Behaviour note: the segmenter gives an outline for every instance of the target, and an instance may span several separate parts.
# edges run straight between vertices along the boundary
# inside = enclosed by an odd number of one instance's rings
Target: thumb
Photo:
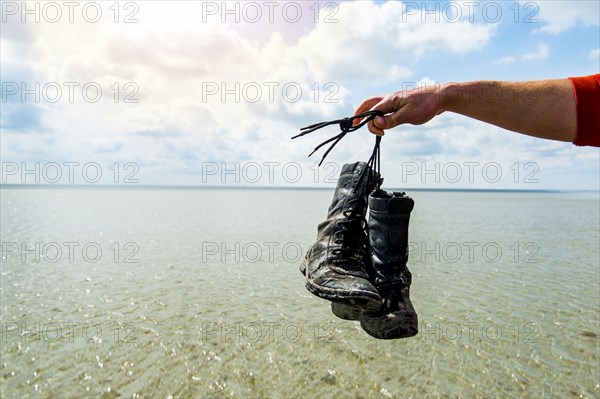
[[[385,116],[377,116],[373,121],[375,126],[381,129],[388,129],[393,127],[393,124],[392,115],[387,115]]]

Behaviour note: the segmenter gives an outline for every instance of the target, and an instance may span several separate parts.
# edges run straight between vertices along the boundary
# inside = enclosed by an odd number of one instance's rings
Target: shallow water
[[[411,298],[419,315],[420,331],[414,339],[377,341],[362,331],[358,323],[340,320],[331,313],[329,303],[313,296],[303,287],[303,277],[298,271],[299,258],[315,238],[317,225],[324,217],[333,192],[326,190],[45,188],[1,188],[1,397],[236,397],[425,397],[448,396],[475,397],[600,397],[599,310],[600,297],[599,254],[599,206],[598,193],[410,192],[416,203],[410,227],[412,285]]]

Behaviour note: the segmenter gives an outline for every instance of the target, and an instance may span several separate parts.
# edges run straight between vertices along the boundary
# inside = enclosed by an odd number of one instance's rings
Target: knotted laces
[[[323,146],[331,142],[333,142],[325,152],[322,157],[319,165],[320,167],[324,160],[333,148],[345,137],[347,133],[355,131],[362,127],[377,116],[384,116],[383,111],[368,111],[353,116],[331,121],[317,123],[300,129],[301,133],[291,138],[294,139],[298,138],[322,128],[330,125],[339,124],[341,131],[338,135],[334,136],[319,144],[308,156],[311,156]],[[354,127],[353,125],[353,121],[362,118],[366,118]],[[376,142],[376,149],[380,145]]]

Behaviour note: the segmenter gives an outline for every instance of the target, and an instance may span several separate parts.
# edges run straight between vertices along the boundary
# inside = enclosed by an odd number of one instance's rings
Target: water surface
[[[331,313],[329,303],[311,295],[303,286],[303,277],[297,270],[300,257],[315,238],[317,224],[323,220],[333,193],[328,190],[46,188],[1,189],[1,276],[1,397],[20,397],[319,397],[425,397],[448,396],[475,397],[600,397],[599,312],[599,203],[597,193],[438,192],[420,191],[409,193],[416,201],[410,227],[412,285],[411,296],[419,316],[420,334],[408,340],[376,341],[361,330],[359,323],[340,320]]]

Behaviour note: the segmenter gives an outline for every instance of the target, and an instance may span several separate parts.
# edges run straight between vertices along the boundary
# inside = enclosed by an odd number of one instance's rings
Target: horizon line
[[[131,183],[111,184],[79,183],[68,184],[36,183],[0,183],[0,188],[16,188],[20,189],[37,188],[75,188],[79,189],[88,188],[146,189],[235,189],[288,190],[334,190],[335,186],[328,187],[294,186],[286,186],[222,185],[171,185]],[[392,191],[446,191],[450,192],[455,191],[506,192],[515,192],[532,193],[537,192],[544,193],[579,192],[589,192],[600,193],[599,189],[530,189],[508,188],[470,188],[460,187],[454,188],[442,187],[438,188],[432,187],[408,187],[404,188],[394,187],[390,187],[385,190]]]

